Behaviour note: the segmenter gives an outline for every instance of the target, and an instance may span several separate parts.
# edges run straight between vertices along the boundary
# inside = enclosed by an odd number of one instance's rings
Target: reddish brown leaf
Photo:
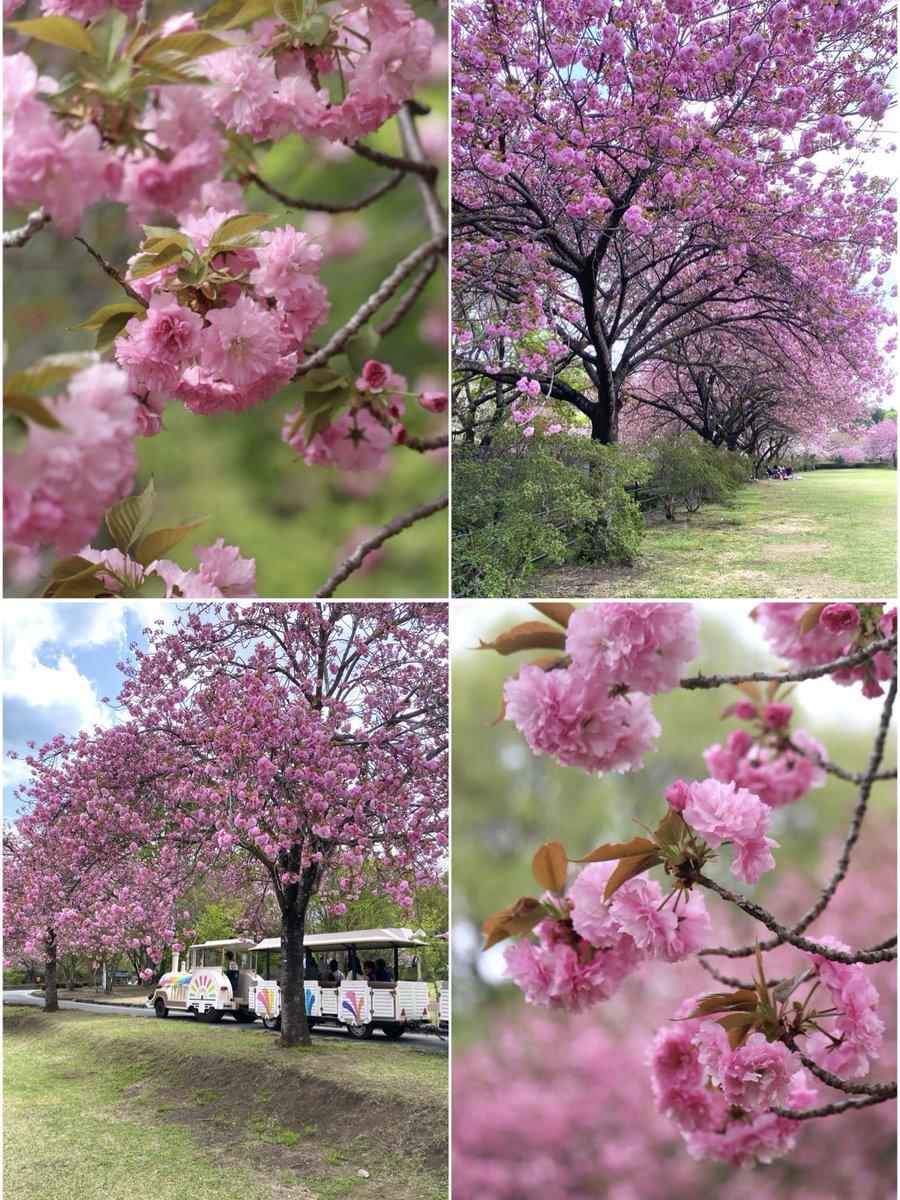
[[[507,655],[530,649],[544,649],[565,650],[565,632],[544,622],[531,621],[520,624],[501,634],[492,642],[486,643],[480,640],[479,649],[492,649],[502,655]]]
[[[603,898],[608,901],[624,883],[663,861],[657,852],[637,857],[628,857],[621,860],[607,882]]]
[[[542,615],[556,622],[564,628],[568,626],[570,617],[575,610],[574,605],[567,603],[545,602],[532,602],[532,606],[536,608]]]
[[[681,814],[680,814],[669,808],[654,832],[657,845],[677,845],[688,828]]]
[[[734,686],[750,697],[757,705],[762,704],[762,694],[757,684],[752,681],[745,681]]]
[[[738,989],[737,991],[726,993],[714,993],[703,996],[689,1016],[692,1017],[707,1016],[717,1013],[740,1012],[750,1013],[755,1012],[758,1006],[759,997],[755,989]]]
[[[607,861],[645,855],[656,851],[656,845],[648,838],[637,836],[625,843],[609,843],[601,845],[584,857],[573,861],[585,863]]]
[[[747,1012],[739,1012],[728,1014],[717,1019],[718,1023],[726,1030],[730,1047],[733,1051],[738,1049],[744,1042],[752,1031],[756,1022],[756,1014]]]
[[[562,845],[558,842],[553,841],[543,844],[535,854],[532,861],[532,869],[534,877],[540,886],[558,894],[562,892],[565,886],[568,868],[568,861]]]
[[[802,637],[812,631],[818,624],[823,610],[827,607],[827,603],[817,603],[809,606],[805,611],[798,623],[799,632]]]
[[[481,950],[486,950],[509,937],[527,933],[538,923],[548,915],[547,909],[540,901],[532,897],[521,897],[513,906],[499,910],[485,921],[481,931],[487,936]]]

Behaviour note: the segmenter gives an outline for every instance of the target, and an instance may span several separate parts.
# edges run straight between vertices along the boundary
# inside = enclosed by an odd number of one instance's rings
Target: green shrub
[[[539,567],[557,564],[576,556],[589,561],[620,564],[634,561],[643,531],[643,520],[636,504],[625,492],[625,486],[647,474],[641,463],[629,452],[617,446],[603,446],[587,439],[560,434],[524,441],[516,431],[499,430],[490,446],[456,446],[453,455],[453,544],[454,594],[503,597],[521,595],[524,581]]]
[[[718,447],[691,432],[677,437],[660,437],[649,442],[643,447],[648,463],[650,489],[660,494],[667,520],[674,520],[676,510],[682,503],[689,513],[697,511],[703,503],[729,504],[739,489],[749,480],[751,472],[749,460],[745,455]]]

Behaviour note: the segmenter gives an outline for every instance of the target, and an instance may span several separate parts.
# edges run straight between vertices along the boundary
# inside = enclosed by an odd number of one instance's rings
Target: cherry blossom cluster
[[[429,71],[434,34],[430,25],[416,16],[405,0],[369,0],[344,4],[333,18],[320,9],[312,19],[316,26],[302,35],[311,39],[303,46],[296,32],[274,21],[257,22],[233,48],[202,59],[203,66],[213,86],[204,90],[209,105],[226,127],[258,141],[298,132],[308,139],[320,137],[333,141],[353,140],[375,131],[397,112],[402,102],[410,99]]]
[[[97,576],[110,594],[138,594],[148,581],[156,577],[164,583],[166,598],[193,598],[256,597],[256,568],[254,559],[244,558],[237,547],[224,545],[224,538],[219,538],[211,545],[196,545],[192,551],[200,565],[198,570],[185,569],[167,558],[154,559],[145,565],[117,549],[95,549],[89,545],[80,549],[79,557],[98,566]]]
[[[826,748],[804,729],[789,730],[794,711],[792,705],[781,702],[757,703],[745,698],[727,710],[742,720],[751,722],[752,732],[739,728],[729,734],[725,746],[717,743],[704,750],[704,759],[712,777],[721,781],[728,781],[755,794],[762,802],[776,808],[797,801],[812,789],[822,787],[826,780],[826,772],[816,761],[826,759]]]
[[[642,963],[651,958],[672,963],[687,958],[707,942],[711,922],[702,896],[698,892],[682,898],[681,905],[664,906],[663,891],[655,881],[635,879],[621,885],[607,904],[604,892],[615,867],[614,863],[597,862],[584,867],[568,889],[565,900],[565,914],[543,920],[536,928],[537,944],[524,939],[505,951],[506,973],[523,990],[529,1003],[576,1013],[610,998]]]
[[[753,613],[772,649],[796,667],[821,665],[865,648],[871,643],[897,634],[897,607],[885,611],[884,604],[858,604],[843,602],[815,605],[803,603],[769,602],[758,605]],[[836,669],[830,676],[837,683],[848,686],[855,682],[863,682],[863,695],[873,698],[884,694],[880,684],[896,675],[896,652],[879,651],[856,666]]]
[[[329,308],[324,288],[317,277],[322,252],[306,235],[289,226],[258,235],[259,245],[232,250],[227,231],[243,220],[239,213],[213,210],[186,222],[179,234],[185,243],[183,258],[133,280],[135,290],[149,302],[146,312],[131,319],[116,343],[116,358],[152,412],[161,412],[170,396],[180,400],[192,411],[205,415],[226,411],[239,411],[264,401],[292,380],[308,334],[326,318]],[[184,272],[199,263],[203,278],[198,282]],[[147,252],[142,249],[131,264],[143,262]]]
[[[108,507],[131,489],[137,466],[134,444],[138,426],[138,405],[124,372],[115,366],[99,362],[73,374],[66,391],[57,397],[44,396],[40,402],[53,424],[29,422],[27,440],[21,453],[9,451],[4,455],[4,539],[22,555],[35,555],[42,546],[52,546],[62,558],[77,552],[95,533]]]
[[[517,677],[508,680],[504,689],[506,716],[523,734],[535,754],[552,754],[562,764],[579,766],[590,772],[624,771],[640,767],[660,727],[653,714],[650,695],[670,690],[677,684],[684,663],[696,655],[698,620],[689,604],[651,602],[640,604],[615,603],[595,605],[572,613],[565,639],[566,658],[550,669],[523,663]]]
[[[387,364],[370,358],[365,362],[348,398],[345,412],[336,406],[325,425],[312,421],[303,409],[286,415],[282,438],[310,465],[338,468],[347,471],[378,469],[391,445],[406,444],[409,432],[401,419],[405,411],[404,397],[409,395],[407,381]],[[425,391],[418,396],[418,403],[427,411],[440,414],[447,410],[448,397],[442,393]]]

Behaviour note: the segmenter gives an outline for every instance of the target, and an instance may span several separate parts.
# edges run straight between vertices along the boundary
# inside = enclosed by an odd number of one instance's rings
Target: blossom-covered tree
[[[122,723],[110,730],[52,742],[31,758],[32,780],[26,790],[40,815],[20,818],[36,853],[22,862],[23,888],[37,898],[31,929],[61,928],[60,903],[93,936],[115,918],[129,928],[141,919],[154,961],[175,939],[178,907],[189,885],[209,876],[224,894],[243,899],[246,929],[257,932],[273,904],[280,915],[282,943],[282,1041],[289,1046],[308,1039],[303,991],[303,941],[307,911],[313,895],[338,915],[363,884],[410,908],[415,887],[439,882],[446,866],[447,741],[446,608],[435,604],[332,604],[207,607],[185,612],[172,632],[158,626],[149,632],[151,644],[123,665]],[[139,911],[122,902],[125,885],[143,900]],[[60,897],[58,871],[72,884]],[[158,891],[166,895],[161,905],[145,899]]]
[[[891,15],[869,0],[835,10],[815,3],[737,5],[696,0],[660,5],[588,0],[575,5],[469,0],[455,14],[454,200],[457,366],[462,386],[495,403],[526,376],[540,395],[572,405],[589,419],[593,438],[617,441],[619,415],[632,376],[698,335],[719,342],[722,333],[780,347],[804,371],[826,356],[843,380],[845,394],[877,390],[883,383],[877,333],[889,318],[882,301],[896,205],[885,183],[854,167],[888,109],[894,35]]]

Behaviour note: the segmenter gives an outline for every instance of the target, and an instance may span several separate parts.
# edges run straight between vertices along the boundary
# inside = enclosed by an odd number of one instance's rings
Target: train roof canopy
[[[416,936],[410,928],[386,927],[378,929],[369,929],[318,934],[307,934],[304,939],[304,945],[311,950],[341,949],[352,947],[416,947],[426,945],[427,941]],[[260,941],[253,949],[258,951],[281,950],[281,938],[277,936]]]

